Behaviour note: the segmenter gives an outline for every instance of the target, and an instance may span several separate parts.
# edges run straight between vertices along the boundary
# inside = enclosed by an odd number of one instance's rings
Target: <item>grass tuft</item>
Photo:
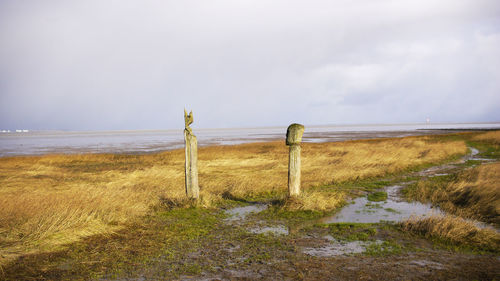
[[[473,223],[462,218],[448,215],[446,216],[439,216],[426,217],[413,217],[409,219],[401,224],[403,230],[415,233],[429,238],[433,238],[446,241],[458,246],[467,246],[473,249],[498,253],[500,252],[500,234],[496,231],[492,229],[484,229],[480,228]]]
[[[407,187],[404,192],[409,199],[427,202],[431,202],[446,211],[458,215],[476,219],[500,225],[500,163],[491,163],[465,170],[457,175],[449,175],[424,179],[414,184]]]
[[[377,233],[377,225],[368,223],[331,223],[333,224],[323,225],[329,229],[329,234],[337,239],[347,241],[361,241],[374,240],[374,237]]]
[[[368,246],[365,253],[364,254],[371,256],[382,256],[395,255],[399,254],[403,251],[403,247],[401,245],[394,241],[390,240],[386,241],[381,242],[383,243],[373,243]]]
[[[303,210],[326,211],[330,211],[339,208],[345,204],[345,194],[341,192],[302,192],[299,196],[289,197],[285,199],[282,203],[283,208],[287,210]]]
[[[377,192],[371,193],[367,195],[367,199],[370,201],[376,202],[385,201],[387,200],[387,193],[383,191],[379,191]]]

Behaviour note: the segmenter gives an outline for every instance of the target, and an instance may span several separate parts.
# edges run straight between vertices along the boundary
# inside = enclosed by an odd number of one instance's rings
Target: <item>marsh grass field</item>
[[[302,195],[292,199],[287,198],[287,179],[288,149],[282,141],[199,148],[198,163],[201,196],[198,203],[185,199],[184,180],[184,149],[144,155],[101,154],[25,156],[0,158],[0,277],[9,280],[42,280],[51,279],[74,280],[130,278],[163,279],[209,278],[218,279],[331,279],[335,271],[346,279],[357,279],[362,277],[381,278],[375,271],[384,264],[393,263],[395,268],[384,277],[400,279],[406,273],[409,279],[476,278],[499,279],[499,234],[496,230],[481,229],[460,217],[473,218],[498,226],[500,209],[499,164],[500,152],[500,131],[443,135],[302,144]],[[351,225],[342,224],[324,225],[316,220],[339,209],[355,197],[374,193],[383,186],[409,178],[414,182],[403,191],[408,199],[431,203],[452,214],[446,217],[413,218],[405,222]],[[300,250],[312,243],[324,243],[322,236],[327,234],[339,240],[386,240],[381,244],[372,244],[365,254],[322,259],[305,255]],[[457,161],[468,152],[470,146],[476,147],[483,156],[496,160],[486,164],[471,161],[458,165],[450,176],[427,178],[414,176],[417,171],[434,166]],[[236,225],[227,223],[225,209],[252,204],[268,204],[269,208]],[[274,223],[285,225],[289,230],[289,235],[257,234],[249,232],[247,228]],[[426,265],[420,274],[417,267],[411,267],[412,260],[427,260],[431,257],[439,269]],[[341,266],[350,263],[357,269],[340,274]]]

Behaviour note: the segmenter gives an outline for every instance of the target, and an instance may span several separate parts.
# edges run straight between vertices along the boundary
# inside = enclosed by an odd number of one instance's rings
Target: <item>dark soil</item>
[[[470,280],[500,280],[500,259],[497,253],[482,253],[427,240],[421,237],[402,232],[398,226],[390,224],[315,225],[297,230],[288,235],[254,234],[247,231],[249,226],[262,224],[258,216],[249,217],[243,224],[225,222],[221,210],[206,211],[192,208],[170,211],[162,211],[145,219],[144,223],[131,225],[127,229],[108,237],[96,236],[72,245],[66,250],[54,253],[24,256],[3,270],[2,280]],[[390,242],[393,248],[387,249],[373,249],[364,253],[329,257],[315,257],[304,253],[304,248],[328,246],[328,235],[343,241],[358,239],[369,241],[381,240]]]

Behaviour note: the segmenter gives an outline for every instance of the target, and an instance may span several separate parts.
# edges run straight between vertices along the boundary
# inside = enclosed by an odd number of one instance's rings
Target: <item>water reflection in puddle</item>
[[[238,207],[226,210],[226,214],[230,216],[224,220],[232,223],[236,222],[239,223],[245,219],[249,215],[252,213],[257,213],[267,209],[269,205],[261,204],[257,204],[255,205],[251,205],[242,207]],[[278,225],[274,226],[258,226],[247,229],[250,233],[259,234],[268,233],[276,235],[288,235],[289,233],[288,228],[282,225]]]
[[[429,177],[435,177],[444,176],[451,175],[448,173],[435,173],[437,174],[429,175]]]
[[[382,202],[369,202],[366,197],[361,197],[354,200],[340,211],[333,216],[325,218],[320,222],[325,223],[349,222],[370,223],[375,223],[383,221],[388,221],[397,222],[405,220],[409,218],[413,215],[419,216],[440,215],[444,215],[445,213],[429,204],[425,204],[418,202],[406,202],[400,195],[402,185],[384,187],[388,195],[386,201]],[[448,175],[447,171],[455,167],[455,165],[445,165],[432,167],[419,173],[420,176],[428,177],[443,176]],[[488,159],[476,158],[479,152],[477,149],[471,147],[471,153],[463,158],[462,162],[469,160],[478,160],[485,161]],[[474,221],[479,227],[485,227],[484,224]]]
[[[259,204],[255,205],[251,205],[242,207],[238,207],[230,209],[225,211],[230,217],[226,218],[226,221],[233,221],[242,220],[246,218],[249,214],[253,213],[257,213],[267,209],[268,206],[264,204]]]
[[[418,215],[420,216],[434,214],[442,214],[442,212],[436,208],[434,208],[429,204],[424,204],[417,202],[406,202],[399,197],[401,186],[391,186],[384,188],[388,196],[387,200],[383,202],[369,202],[366,197],[361,197],[356,199],[350,204],[344,207],[341,211],[330,217],[323,219],[322,223],[352,222],[367,223],[375,223],[383,221],[393,221],[395,222],[407,219],[413,215]]]
[[[464,162],[465,161],[469,160],[474,161],[489,162],[496,161],[496,159],[485,158],[478,156],[479,152],[480,151],[475,148],[470,147],[471,151],[471,153],[467,156],[464,158]]]

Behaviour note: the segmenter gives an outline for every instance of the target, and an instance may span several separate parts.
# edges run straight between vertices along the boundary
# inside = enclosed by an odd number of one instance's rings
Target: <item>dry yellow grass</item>
[[[51,155],[36,157],[20,157],[0,158],[0,257],[5,260],[23,253],[55,249],[60,245],[97,233],[109,233],[127,221],[145,214],[163,198],[177,200],[184,197],[184,150],[176,150],[156,154],[142,155]],[[423,164],[441,161],[453,155],[466,153],[466,145],[461,141],[436,142],[432,137],[411,137],[411,138],[315,144],[303,144],[302,157],[302,184],[305,189],[309,187],[383,175],[400,171]],[[288,149],[283,142],[263,143],[207,147],[199,149],[199,180],[202,192],[201,205],[211,206],[214,201],[222,200],[222,194],[226,192],[239,197],[249,196],[265,192],[285,193],[287,186],[287,173]],[[324,197],[312,195],[310,202],[324,202]],[[309,208],[307,201],[301,208]]]
[[[420,217],[413,217],[402,223],[403,230],[413,232],[427,237],[431,237],[448,240],[455,244],[462,245],[468,245],[481,250],[500,252],[500,234],[496,231],[492,229],[481,229],[473,223],[462,218],[448,215],[446,216],[436,216],[438,215],[424,218]]]
[[[500,162],[483,165],[463,171],[457,177],[450,180],[445,179],[441,180],[431,179],[422,180],[408,193],[409,197],[421,201],[429,201],[439,206],[446,211],[462,216],[476,219],[500,225]],[[490,131],[473,136],[471,140],[486,153],[486,157],[497,157],[500,143],[500,131]]]
[[[430,201],[438,205],[443,209],[449,212],[466,217],[473,218],[500,225],[500,163],[490,163],[466,170],[458,175],[456,179],[450,182],[441,182],[431,179],[418,182],[414,190],[411,191],[410,196],[420,201]]]
[[[465,170],[456,175],[424,179],[408,189],[408,196],[419,201],[429,201],[446,211],[460,216],[479,220],[500,225],[500,163],[483,164],[483,165]],[[498,252],[500,251],[500,234],[494,230],[479,228],[471,222],[460,218],[448,215],[449,216],[435,216],[428,218],[412,218],[402,224],[404,229],[428,236],[449,240],[455,244],[468,245],[481,249]],[[470,140],[492,156],[497,153],[500,142],[500,131],[492,131],[473,136]]]
[[[472,138],[472,140],[479,141],[484,141],[493,143],[500,144],[500,131],[490,131],[476,136]]]
[[[283,207],[288,210],[308,210],[327,211],[335,209],[341,206],[344,202],[345,197],[345,193],[341,192],[303,192],[298,196],[290,197],[285,199],[284,202]]]
[[[440,161],[453,155],[466,153],[465,143],[459,141],[443,143],[428,141],[428,137],[412,138],[312,144],[305,142],[302,146],[302,186],[308,187],[379,176],[397,172],[422,164]],[[274,190],[285,190],[287,185],[287,174],[288,148],[280,142],[262,144],[249,144],[227,147],[222,146],[205,148],[200,151],[200,183],[202,187],[211,190],[228,190],[237,196]]]

